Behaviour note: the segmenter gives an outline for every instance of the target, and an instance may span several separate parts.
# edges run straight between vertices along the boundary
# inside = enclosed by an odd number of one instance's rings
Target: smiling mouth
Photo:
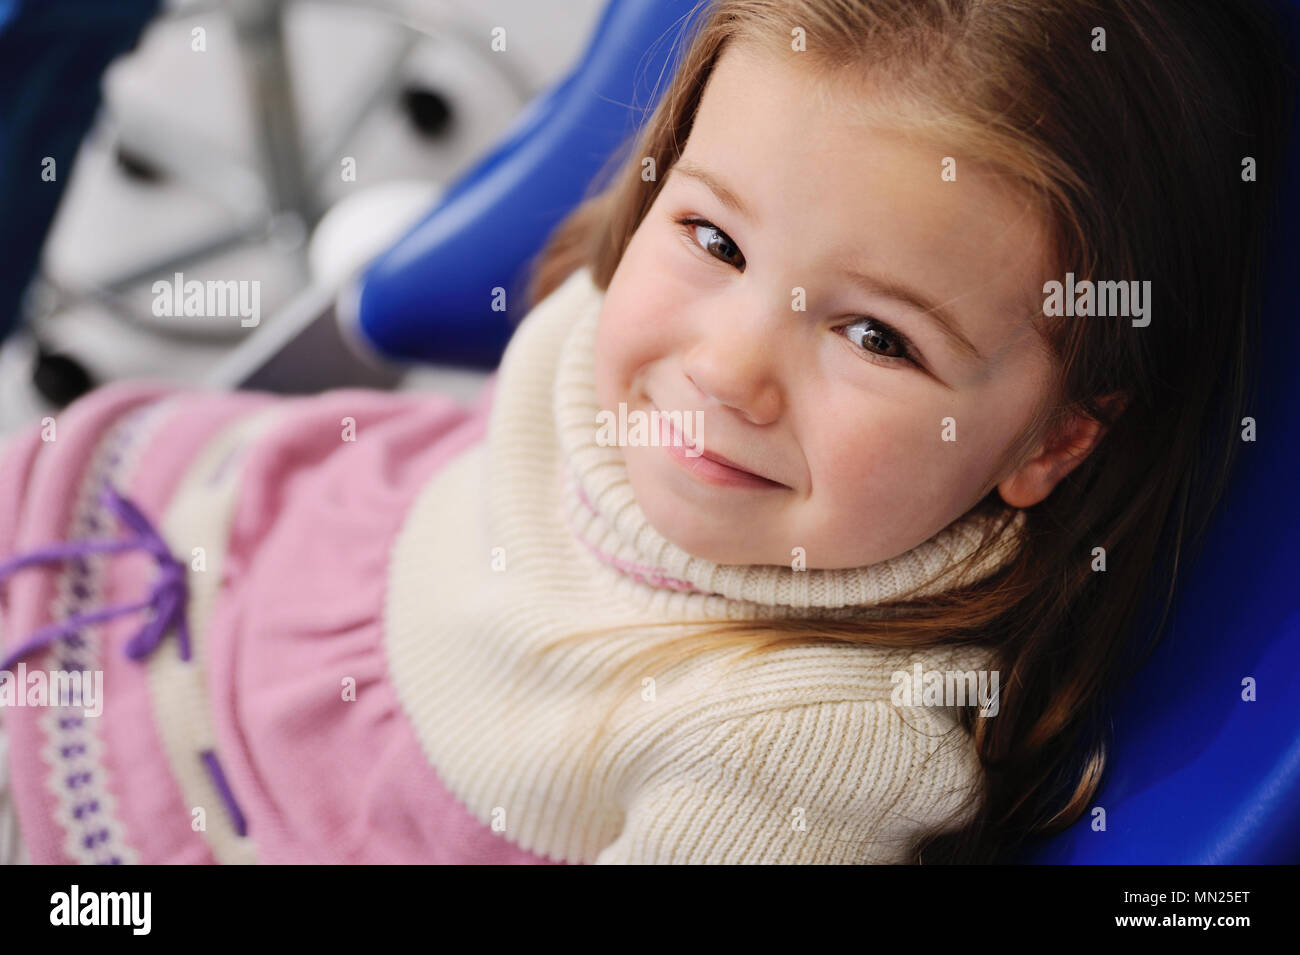
[[[703,449],[696,455],[688,454],[685,440],[673,425],[669,416],[660,412],[661,441],[671,456],[695,477],[717,486],[774,489],[788,489],[788,486],[741,468],[722,456]],[[651,407],[657,411],[657,407],[652,402]]]

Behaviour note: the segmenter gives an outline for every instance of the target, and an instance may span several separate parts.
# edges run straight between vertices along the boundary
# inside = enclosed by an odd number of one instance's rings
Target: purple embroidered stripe
[[[200,755],[203,762],[215,786],[218,790],[230,814],[233,827],[239,836],[245,836],[247,832],[246,820],[230,788],[215,754],[212,750],[204,750]]]
[[[135,536],[119,540],[85,538],[39,548],[0,564],[0,581],[28,566],[73,560],[75,566],[84,567],[84,557],[95,552],[109,554],[141,549],[153,555],[160,568],[148,599],[129,604],[121,604],[90,612],[78,612],[40,629],[0,661],[0,670],[8,670],[15,662],[63,637],[75,645],[81,645],[81,630],[89,625],[146,608],[153,608],[153,615],[125,646],[125,656],[139,662],[152,653],[171,629],[175,629],[182,660],[191,660],[190,637],[185,613],[188,591],[185,566],[172,556],[169,547],[141,510],[104,479],[100,499],[101,504],[133,532]],[[247,835],[247,823],[214,752],[206,749],[199,755],[224,801],[235,831],[241,836]],[[108,829],[88,831],[81,840],[88,851],[111,837]],[[90,797],[74,806],[74,817],[79,819],[100,809],[98,801]],[[65,783],[74,790],[90,783],[91,773],[83,771],[65,777]],[[59,754],[66,760],[85,751],[84,743],[62,746]],[[70,718],[69,726],[81,726],[81,718]],[[108,861],[114,865],[122,860],[114,855]]]
[[[63,848],[74,861],[114,865],[138,861],[138,851],[127,841],[123,827],[113,809],[106,771],[91,750],[97,735],[90,719],[74,709],[55,707],[40,723],[51,750],[44,753],[52,774],[49,781],[57,798],[56,817],[68,835]],[[100,532],[110,518],[94,490],[128,467],[140,436],[148,432],[149,422],[166,408],[165,401],[131,413],[110,432],[92,463],[86,486],[91,492],[80,495],[70,526],[69,539],[79,539]],[[102,566],[87,557],[73,557],[59,580],[54,608],[71,614],[90,606],[101,584]],[[99,665],[99,646],[74,630],[57,643],[57,665],[63,672],[95,670]]]

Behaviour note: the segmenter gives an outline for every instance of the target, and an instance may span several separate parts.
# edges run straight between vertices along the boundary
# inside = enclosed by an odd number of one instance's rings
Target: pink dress
[[[15,705],[0,709],[10,790],[0,802],[15,805],[23,846],[34,863],[214,863],[546,863],[472,816],[441,783],[393,689],[383,634],[389,548],[414,497],[439,468],[484,437],[496,375],[471,408],[440,395],[339,390],[308,397],[187,391],[155,382],[125,382],[97,389],[57,416],[52,429],[34,423],[0,451],[0,669],[102,672],[102,716],[60,705]],[[51,635],[50,624],[79,618],[67,633]]]

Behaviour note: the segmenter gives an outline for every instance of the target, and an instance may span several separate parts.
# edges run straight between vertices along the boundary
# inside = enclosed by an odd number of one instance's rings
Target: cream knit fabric
[[[523,320],[502,360],[486,440],[448,463],[419,494],[394,545],[390,567],[386,638],[396,690],[433,766],[471,813],[526,849],[564,861],[607,863],[836,863],[900,861],[911,838],[936,826],[956,826],[958,803],[981,780],[978,762],[951,708],[893,705],[894,672],[985,670],[991,655],[971,647],[921,652],[841,645],[786,649],[736,665],[725,651],[708,651],[659,672],[634,673],[615,698],[599,691],[635,650],[674,634],[644,628],[651,621],[791,615],[859,615],[917,583],[928,593],[953,585],[952,562],[974,549],[984,525],[962,520],[907,554],[868,568],[831,571],[712,564],[681,551],[650,527],[630,491],[620,449],[598,446],[590,348],[603,297],[585,268],[575,273]],[[987,576],[1012,554],[1025,516],[1018,513],[1005,543],[961,580]],[[546,645],[560,637],[612,624],[620,631],[557,648]],[[592,742],[597,757],[590,772],[579,772]]]

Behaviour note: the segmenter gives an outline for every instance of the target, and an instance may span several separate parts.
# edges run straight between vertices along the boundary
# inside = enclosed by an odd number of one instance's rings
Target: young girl
[[[1005,859],[1032,836],[1062,829],[1087,809],[1105,767],[1104,712],[1138,645],[1137,609],[1152,590],[1172,598],[1172,567],[1210,515],[1247,405],[1250,320],[1269,185],[1278,179],[1284,92],[1268,22],[1244,3],[1190,11],[1178,0],[983,2],[955,0],[719,0],[703,21],[616,178],[569,217],[538,262],[531,309],[474,408],[437,396],[340,390],[309,398],[197,393],[142,381],[105,387],[14,439],[0,461],[1,668],[27,678],[2,715],[9,777],[0,849],[35,862],[925,862]],[[103,677],[99,701],[39,698],[63,672]],[[612,444],[602,411],[645,423]]]

